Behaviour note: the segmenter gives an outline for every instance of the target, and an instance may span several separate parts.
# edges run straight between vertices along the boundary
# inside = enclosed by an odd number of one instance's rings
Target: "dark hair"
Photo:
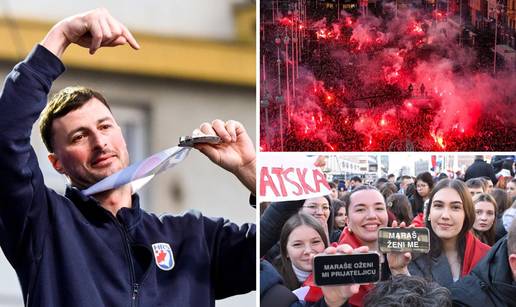
[[[467,187],[470,188],[482,188],[485,192],[485,186],[483,182],[480,178],[473,178],[469,179],[465,182]]]
[[[490,193],[492,195],[496,202],[497,206],[497,217],[501,217],[505,211],[505,210],[509,208],[511,204],[510,201],[508,194],[505,190],[498,188],[493,188]]]
[[[334,199],[332,204],[334,216],[334,219],[337,215],[339,210],[342,208],[346,208],[345,203],[345,202],[338,199]],[[335,220],[333,221],[333,225],[334,229],[339,230],[341,230],[336,223]],[[347,215],[347,212],[346,213]]]
[[[350,178],[350,181],[354,181],[362,183],[362,179],[358,176],[354,176]]]
[[[388,179],[384,177],[381,177],[377,179],[375,183],[375,187],[379,189],[380,189],[380,188],[384,183],[388,182]]]
[[[88,88],[80,86],[71,86],[63,89],[54,95],[41,113],[39,126],[42,139],[48,151],[53,152],[54,151],[53,144],[53,140],[52,125],[54,120],[62,117],[73,111],[78,109],[91,100],[91,99],[96,98],[107,107],[110,112],[112,112],[105,98],[100,93]]]
[[[398,186],[397,188],[396,184],[389,182],[385,182],[375,187],[379,190],[382,191],[384,189],[388,189],[392,191],[394,193],[398,192]]]
[[[433,189],[434,185],[434,183],[432,175],[428,172],[424,172],[417,175],[415,180],[416,184],[419,180],[424,182],[427,183],[431,191]]]
[[[412,221],[413,217],[412,211],[410,207],[409,200],[407,196],[400,194],[393,194],[388,197],[386,201],[387,209],[391,211],[395,216],[398,223],[404,222],[408,225],[410,225]]]
[[[390,196],[395,193],[396,192],[394,192],[389,188],[384,185],[381,189],[380,187],[380,194],[382,194],[384,200],[385,200]]]
[[[406,188],[404,192],[405,195],[410,198],[412,196],[415,194],[416,194],[416,187],[414,183],[410,183]]]
[[[457,244],[457,248],[461,266],[463,260],[465,248],[467,232],[471,230],[475,220],[475,213],[472,198],[464,182],[456,179],[451,180],[449,179],[443,179],[435,186],[430,195],[429,202],[425,212],[426,220],[426,226],[429,230],[430,234],[430,249],[429,256],[436,258],[442,253],[442,241],[435,233],[431,225],[429,218],[434,196],[439,191],[446,188],[450,188],[456,191],[459,195],[462,201],[464,213],[464,221],[463,226],[458,235]]]
[[[449,176],[445,173],[440,173],[438,176],[438,181],[449,178]]]
[[[292,290],[299,288],[299,282],[293,270],[291,261],[288,257],[287,247],[288,239],[293,230],[300,226],[305,225],[312,228],[320,235],[325,247],[328,247],[328,239],[319,221],[310,215],[301,212],[290,217],[283,226],[280,236],[280,253],[281,261],[278,270],[282,275],[286,286]]]
[[[346,206],[349,206],[349,198],[350,192],[348,191],[344,192],[339,198],[343,203],[344,201],[344,205]]]
[[[475,205],[479,202],[488,202],[493,204],[495,214],[493,223],[491,227],[487,231],[481,232],[473,228],[472,230],[474,235],[481,241],[486,244],[490,246],[494,245],[496,242],[496,219],[497,205],[496,201],[492,195],[485,193],[474,195],[473,200],[473,204]],[[476,212],[476,207],[475,210]]]
[[[435,282],[428,281],[421,277],[415,276],[397,275],[391,277],[391,279],[377,283],[375,287],[367,293],[364,299],[364,306],[371,307],[382,307],[386,306],[393,307],[411,307],[415,306],[422,307],[452,307],[452,302],[449,290]]]
[[[391,178],[396,176],[395,175],[391,173],[391,174],[388,175],[387,178]]]
[[[428,172],[424,172],[417,175],[416,178],[415,182],[416,188],[415,192],[412,196],[413,201],[412,208],[414,214],[418,214],[423,212],[424,204],[424,200],[422,196],[417,192],[417,181],[421,181],[427,184],[429,188],[429,195],[434,187],[434,183],[432,175]]]
[[[336,188],[337,188],[337,185],[333,182],[328,182],[328,186],[329,185],[331,189]]]
[[[483,186],[484,193],[485,192],[487,192],[488,188],[488,183],[486,178],[482,177],[478,177],[478,179],[482,182]]]

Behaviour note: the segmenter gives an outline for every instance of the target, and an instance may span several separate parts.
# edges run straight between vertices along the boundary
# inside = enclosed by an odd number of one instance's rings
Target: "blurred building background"
[[[328,156],[323,171],[327,176],[327,180],[337,182],[341,180],[345,181],[354,176],[359,176],[366,182],[373,183],[380,177],[387,177],[388,174],[393,174],[397,177],[404,175],[416,176],[420,173],[430,171],[434,176],[440,173],[445,173],[451,178],[456,178],[458,173],[464,175],[466,170],[474,161],[475,157],[475,153],[438,153],[416,152],[404,152],[400,153],[385,153],[379,154],[357,153],[343,153]],[[488,153],[483,156],[486,162],[490,163],[495,154],[493,153]]]
[[[93,88],[104,94],[113,107],[113,111],[124,131],[132,161],[138,161],[147,155],[176,145],[180,136],[189,134],[203,122],[218,118],[239,120],[245,125],[250,136],[255,139],[256,114],[255,97],[255,23],[255,3],[249,0],[192,1],[127,1],[1,0],[0,5],[0,72],[4,77],[15,64],[26,56],[37,42],[41,40],[54,23],[65,17],[98,7],[104,7],[129,28],[142,47],[140,51],[133,51],[127,46],[100,50],[92,57],[85,48],[71,47],[62,59],[67,68],[66,73],[54,83],[52,93],[68,85],[82,85]],[[239,224],[255,221],[255,210],[248,205],[248,192],[233,176],[215,166],[194,150],[183,163],[156,178],[142,190],[143,205],[147,210],[158,213],[180,213],[194,207],[209,216],[224,216]],[[24,306],[15,273],[0,252],[0,306]],[[33,142],[48,185],[60,192],[64,191],[65,179],[51,168],[38,132],[34,129]],[[254,292],[217,302],[217,306],[255,306]]]

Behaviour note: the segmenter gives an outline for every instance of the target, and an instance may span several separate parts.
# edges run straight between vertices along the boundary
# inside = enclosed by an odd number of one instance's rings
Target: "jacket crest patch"
[[[154,255],[155,262],[158,267],[162,270],[167,271],[171,270],[174,267],[175,263],[173,253],[171,248],[169,244],[167,243],[154,243],[156,244],[152,244],[152,247]]]

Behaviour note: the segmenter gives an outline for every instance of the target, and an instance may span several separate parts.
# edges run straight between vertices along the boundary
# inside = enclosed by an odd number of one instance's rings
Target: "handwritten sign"
[[[327,255],[318,255],[314,257],[313,271],[315,284],[319,286],[328,285],[356,284],[371,283],[376,282],[380,280],[380,261],[379,254],[375,253],[367,253],[363,254],[357,254],[345,255],[341,254]]]
[[[307,157],[303,155],[296,154],[276,153],[262,153],[260,157],[260,162],[259,173],[260,183],[259,196],[262,201],[281,201],[296,200],[327,195],[331,193],[331,189],[329,186],[325,176],[320,169],[314,165],[317,157]]]

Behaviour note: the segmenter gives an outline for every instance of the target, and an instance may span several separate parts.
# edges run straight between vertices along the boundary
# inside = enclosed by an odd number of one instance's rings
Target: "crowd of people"
[[[516,254],[516,223],[512,223],[516,210],[516,180],[514,176],[514,157],[508,157],[492,165],[484,161],[482,156],[478,156],[462,177],[459,173],[454,178],[423,172],[414,177],[390,175],[368,183],[358,176],[346,182],[329,182],[332,191],[330,195],[301,200],[266,204],[260,220],[261,291],[262,307],[266,301],[282,302],[279,306],[475,306],[481,302],[486,306],[515,306]],[[312,270],[312,258],[319,253],[355,253],[364,251],[376,252],[381,254],[381,282],[374,284],[327,286],[315,286]],[[430,251],[426,253],[380,253],[378,244],[378,232],[381,227],[427,227],[430,234]],[[410,287],[422,287],[418,291]]]

